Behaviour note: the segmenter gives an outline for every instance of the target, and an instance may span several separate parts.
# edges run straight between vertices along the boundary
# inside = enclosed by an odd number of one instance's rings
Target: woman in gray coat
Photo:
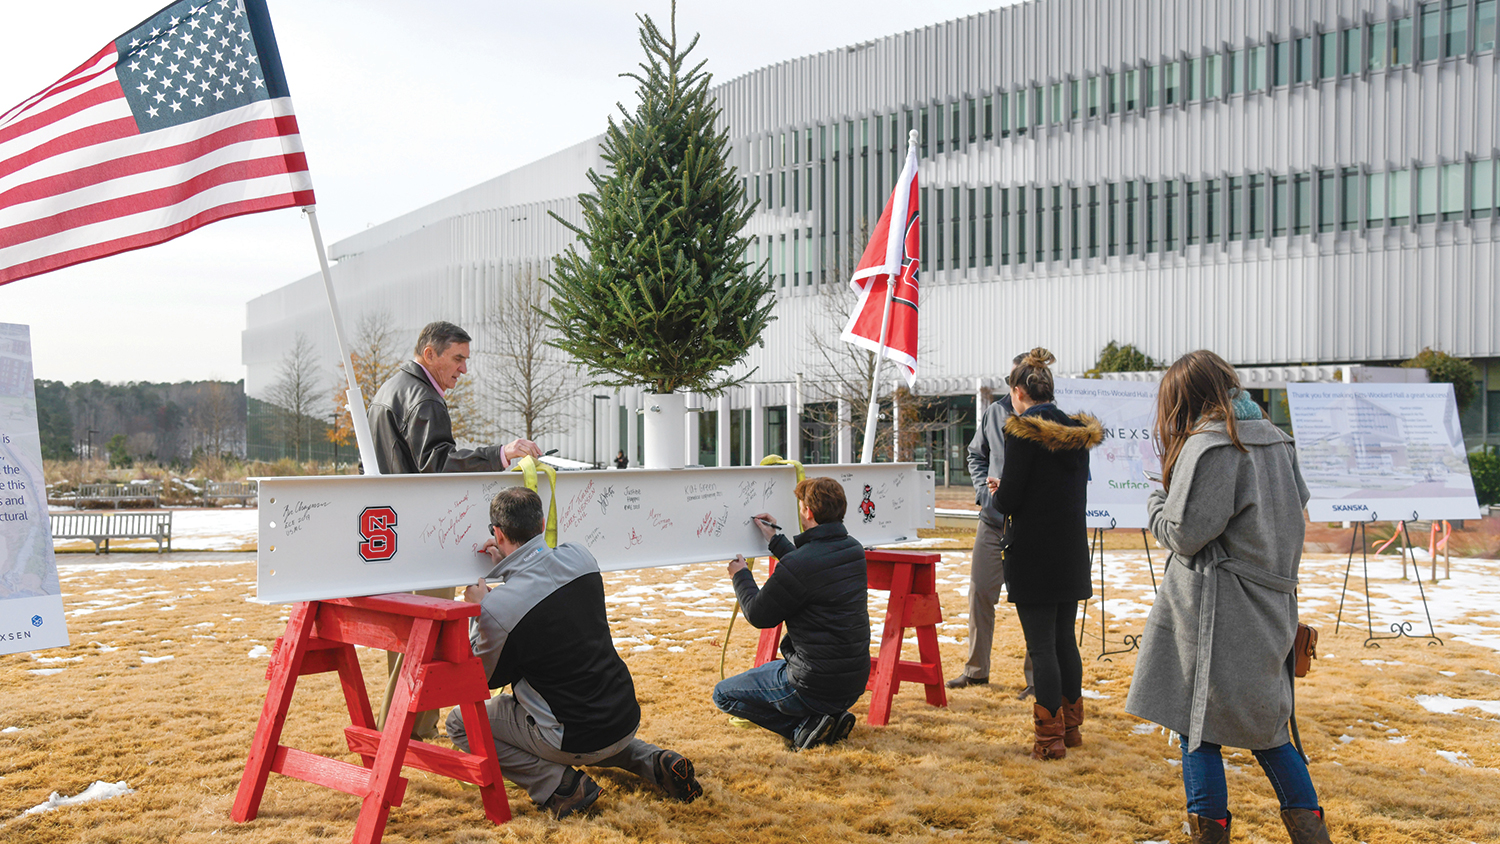
[[[1308,496],[1291,442],[1240,389],[1236,372],[1220,356],[1201,350],[1178,359],[1161,378],[1155,437],[1163,460],[1162,489],[1153,492],[1147,505],[1152,533],[1170,553],[1163,581],[1149,616],[1125,709],[1180,734],[1189,826],[1195,843],[1229,841],[1230,814],[1220,746],[1250,748],[1277,792],[1283,820],[1294,843],[1330,841],[1305,760],[1289,739],[1288,723],[1293,707],[1292,647],[1298,620],[1295,591],[1305,529],[1302,511]]]

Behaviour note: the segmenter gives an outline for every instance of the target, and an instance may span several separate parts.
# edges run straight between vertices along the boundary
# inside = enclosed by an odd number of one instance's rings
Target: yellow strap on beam
[[[537,472],[539,467],[547,476],[551,489],[550,503],[545,531],[545,539],[547,546],[555,548],[557,544],[556,471],[551,465],[540,462],[528,455],[512,465],[511,471],[520,471],[523,476],[523,482],[527,488],[539,494]]]
[[[805,478],[805,471],[804,466],[800,462],[784,458],[776,454],[768,454],[762,460],[760,465],[764,466],[777,465],[790,465],[794,467],[796,472],[797,483],[800,484]],[[798,509],[799,531],[805,530],[805,526],[801,522],[801,512],[799,507]]]

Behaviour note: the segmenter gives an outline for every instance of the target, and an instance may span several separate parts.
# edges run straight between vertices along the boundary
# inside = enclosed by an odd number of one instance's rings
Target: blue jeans
[[[1179,736],[1182,746],[1182,765],[1188,812],[1202,817],[1221,820],[1228,817],[1228,797],[1220,745],[1203,742],[1197,751],[1188,753],[1186,738]],[[1273,786],[1283,810],[1296,808],[1314,810],[1320,809],[1305,761],[1289,742],[1276,748],[1251,751]]]
[[[714,687],[713,700],[719,709],[731,715],[742,718],[779,734],[789,741],[793,740],[796,728],[804,720],[810,717],[828,714],[809,704],[792,685],[787,676],[785,660],[777,659],[721,681]]]

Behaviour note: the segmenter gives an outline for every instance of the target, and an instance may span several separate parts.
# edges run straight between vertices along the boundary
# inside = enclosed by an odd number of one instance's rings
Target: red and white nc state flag
[[[219,219],[278,208],[313,205],[315,198],[265,0],[177,0],[107,45],[78,68],[0,116],[0,285],[63,267],[167,241]]]
[[[870,240],[851,279],[851,286],[859,296],[856,307],[841,336],[842,340],[883,355],[898,364],[910,388],[916,379],[918,331],[920,242],[917,147],[910,145],[903,169]]]

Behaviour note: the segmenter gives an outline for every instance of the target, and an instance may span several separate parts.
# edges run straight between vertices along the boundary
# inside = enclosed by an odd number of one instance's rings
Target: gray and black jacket
[[[501,471],[505,469],[500,446],[487,446],[475,449],[459,449],[454,439],[448,407],[420,365],[415,360],[408,360],[380,387],[371,401],[367,416],[381,474],[400,474]]]
[[[1003,428],[1005,423],[1014,413],[1009,395],[1005,395],[985,407],[975,433],[967,448],[967,464],[976,493],[975,503],[982,506],[988,502],[990,495],[986,482],[988,477],[1001,478],[1004,466],[1005,448]]]
[[[778,533],[769,544],[769,550],[779,561],[763,588],[757,588],[753,575],[746,569],[736,573],[732,582],[746,620],[762,630],[785,622],[786,630],[780,650],[786,660],[788,678],[808,705],[831,714],[848,709],[865,690],[870,670],[870,628],[868,608],[866,559],[859,541],[849,536],[842,521],[818,525],[790,540]]]
[[[630,671],[614,648],[608,625],[602,578],[596,561],[586,549],[568,542],[550,549],[540,534],[503,559],[494,574],[505,581],[489,592],[470,627],[472,651],[482,661],[491,689],[511,685],[515,697],[543,732],[551,735],[560,749],[581,754],[603,749],[635,733],[641,717]]]

